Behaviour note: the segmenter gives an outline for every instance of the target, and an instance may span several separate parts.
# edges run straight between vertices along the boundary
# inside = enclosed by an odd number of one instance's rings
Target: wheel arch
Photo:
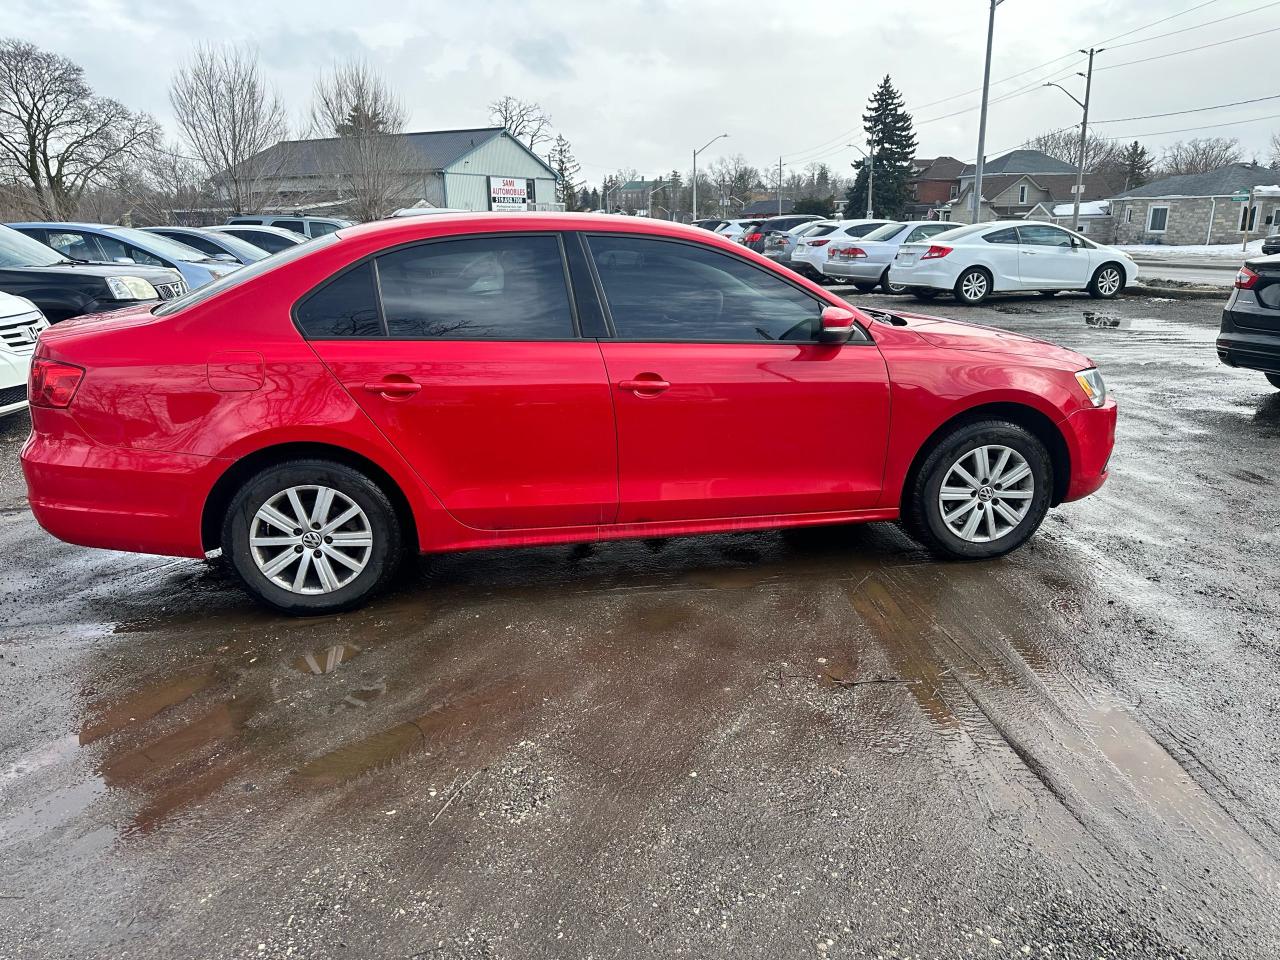
[[[992,419],[1006,420],[1025,428],[1044,444],[1050,455],[1054,476],[1054,485],[1051,507],[1062,503],[1068,491],[1071,474],[1070,452],[1066,440],[1058,426],[1045,414],[1031,405],[1008,401],[1000,401],[980,404],[957,413],[937,427],[919,447],[906,473],[899,496],[902,503],[920,467],[929,454],[948,434],[969,423]]]
[[[324,442],[305,441],[279,443],[257,449],[237,459],[218,477],[206,498],[201,517],[201,542],[206,551],[220,547],[222,520],[235,493],[249,477],[275,464],[305,458],[330,460],[363,472],[382,488],[395,509],[406,545],[416,553],[419,547],[418,530],[413,509],[401,485],[382,467],[368,457],[341,446]]]
[[[1102,260],[1094,269],[1090,277],[1090,282],[1092,282],[1099,272],[1108,266],[1114,266],[1118,271],[1121,278],[1121,291],[1129,284],[1129,274],[1127,268],[1121,260],[1113,258],[1108,258]]]

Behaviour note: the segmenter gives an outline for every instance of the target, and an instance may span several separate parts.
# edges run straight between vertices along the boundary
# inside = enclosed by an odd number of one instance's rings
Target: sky
[[[41,0],[4,0],[10,12],[0,33],[21,37],[79,62],[95,90],[173,126],[166,92],[173,72],[200,41],[253,44],[267,74],[299,122],[306,113],[316,75],[341,58],[362,57],[382,71],[407,104],[412,131],[487,126],[489,103],[506,93],[540,103],[570,143],[590,183],[621,167],[652,176],[690,167],[691,151],[722,132],[730,134],[699,156],[700,165],[740,152],[750,163],[798,169],[816,160],[846,171],[857,153],[845,144],[861,141],[861,111],[880,77],[890,74],[917,123],[918,156],[951,155],[970,162],[975,156],[988,8],[986,0],[596,0],[254,0],[85,0],[63,5]],[[1105,46],[1095,61],[1091,129],[1158,148],[1181,138],[1237,136],[1248,159],[1267,160],[1269,135],[1280,126],[1280,84],[1268,82],[1270,54],[1280,40],[1280,2],[1241,0],[1003,0],[996,13],[987,155],[994,156],[1045,130],[1079,123],[1080,109],[1064,93],[1041,84],[1054,79],[1083,99],[1082,47]],[[1268,96],[1260,102],[1211,111],[1199,109]]]

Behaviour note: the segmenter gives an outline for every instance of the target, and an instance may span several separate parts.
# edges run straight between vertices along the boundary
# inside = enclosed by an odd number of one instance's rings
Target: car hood
[[[1001,353],[1040,358],[1081,369],[1093,365],[1088,358],[1074,351],[1040,339],[1000,329],[962,321],[917,314],[896,314],[906,322],[907,327],[927,342],[939,348]]]
[[[152,283],[170,283],[181,279],[181,275],[176,271],[165,267],[157,267],[134,264],[61,263],[47,266],[31,266],[4,268],[10,270],[29,272],[34,275],[99,276],[97,277],[128,276],[138,277]]]
[[[0,291],[0,319],[4,319],[31,314],[37,310],[34,304],[25,298]]]

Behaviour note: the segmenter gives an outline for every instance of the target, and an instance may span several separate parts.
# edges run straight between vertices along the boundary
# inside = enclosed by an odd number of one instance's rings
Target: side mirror
[[[827,344],[845,344],[853,335],[855,323],[855,316],[852,311],[841,307],[827,306],[822,311],[820,318],[820,330],[817,338],[819,342]]]

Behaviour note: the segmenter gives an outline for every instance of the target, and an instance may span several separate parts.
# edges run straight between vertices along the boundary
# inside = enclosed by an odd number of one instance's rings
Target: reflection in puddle
[[[210,666],[197,671],[189,672],[155,683],[124,699],[113,703],[95,704],[88,709],[93,716],[81,729],[79,740],[81,745],[87,745],[132,725],[143,723],[167,709],[185,701],[211,684],[215,674]]]
[[[361,648],[349,643],[343,643],[334,645],[324,650],[317,652],[308,652],[293,662],[293,667],[301,672],[317,675],[322,675],[334,672],[340,665],[353,659],[362,652]]]

